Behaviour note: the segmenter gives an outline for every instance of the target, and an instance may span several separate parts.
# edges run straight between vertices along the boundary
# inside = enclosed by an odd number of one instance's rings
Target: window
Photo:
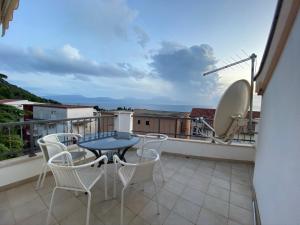
[[[150,121],[146,121],[146,125],[150,125]]]
[[[139,120],[138,119],[137,124],[140,124],[142,122]]]

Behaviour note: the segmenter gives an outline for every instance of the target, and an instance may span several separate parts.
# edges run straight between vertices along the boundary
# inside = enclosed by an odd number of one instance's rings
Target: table
[[[97,158],[101,157],[103,155],[103,151],[106,151],[105,155],[109,156],[108,157],[108,163],[113,163],[113,155],[116,154],[118,155],[120,159],[126,162],[125,155],[128,150],[129,149],[140,141],[140,138],[136,135],[130,133],[124,132],[116,132],[109,136],[105,137],[101,137],[96,139],[84,141],[79,141],[78,146],[87,149],[93,153],[96,157]],[[101,165],[99,162],[99,166]]]

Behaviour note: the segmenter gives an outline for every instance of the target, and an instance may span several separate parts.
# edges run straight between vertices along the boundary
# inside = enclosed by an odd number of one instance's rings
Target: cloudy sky
[[[220,0],[213,1],[207,0],[91,0],[87,1],[77,0],[46,0],[42,1],[32,0],[20,0],[20,5],[5,36],[0,39],[0,72],[8,75],[10,81],[42,96],[51,95],[78,94],[90,97],[106,96],[116,98],[134,97],[147,99],[160,97],[177,101],[186,104],[214,106],[225,88],[234,81],[242,78],[250,79],[250,64],[245,64],[206,77],[200,76],[203,72],[226,64],[245,57],[254,51],[258,56],[257,70],[267,40],[276,4],[276,0],[254,0],[250,1]]]

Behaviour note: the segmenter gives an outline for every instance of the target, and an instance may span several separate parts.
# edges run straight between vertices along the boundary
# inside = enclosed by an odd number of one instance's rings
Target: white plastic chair
[[[37,142],[41,150],[43,157],[43,163],[41,172],[39,175],[38,180],[36,185],[36,189],[42,188],[45,178],[47,170],[47,163],[49,159],[50,158],[56,154],[63,151],[70,151],[72,158],[74,162],[78,162],[81,160],[86,158],[86,152],[84,149],[80,148],[75,144],[68,146],[60,142],[59,137],[70,138],[75,138],[77,142],[78,140],[81,136],[82,135],[70,133],[59,133],[57,134],[53,134],[47,135],[42,138],[38,139]],[[56,143],[56,147],[53,147],[53,145],[48,145],[48,143]]]
[[[160,159],[162,151],[161,152],[161,147],[164,141],[168,140],[168,136],[164,134],[153,133],[149,133],[144,136],[143,141],[141,146],[142,147],[137,150],[137,154],[140,159],[151,159],[153,156],[152,152],[148,150],[151,150],[149,149],[156,151],[159,155],[159,169],[160,171],[164,182],[165,180],[165,178],[162,164]]]
[[[128,163],[121,161],[117,155],[114,155],[113,158],[115,164],[114,185],[114,197],[116,197],[116,175],[118,174],[119,177],[123,185],[123,188],[121,194],[121,206],[120,225],[123,225],[124,197],[125,190],[131,185],[134,184],[143,184],[147,182],[152,182],[154,186],[157,206],[157,212],[159,215],[159,208],[157,194],[157,188],[154,179],[154,174],[153,172],[155,164],[159,161],[159,155],[156,151],[150,150],[149,151],[152,155],[152,159],[147,161],[136,163],[137,164]],[[118,168],[120,164],[121,168]]]
[[[86,225],[89,225],[90,210],[91,198],[91,189],[102,176],[104,176],[105,188],[105,200],[107,200],[107,162],[108,160],[106,156],[102,156],[98,158],[94,161],[83,165],[74,166],[70,152],[64,151],[56,155],[49,159],[48,164],[54,176],[55,180],[56,186],[53,191],[51,199],[50,206],[47,219],[47,225],[49,224],[51,216],[53,210],[53,206],[54,196],[57,189],[62,189],[69,190],[77,192],[83,192],[87,193],[88,197],[87,210],[86,221]],[[103,159],[104,163],[101,168],[95,166],[93,168],[92,165],[97,165]],[[56,147],[56,144],[51,144],[52,146]]]

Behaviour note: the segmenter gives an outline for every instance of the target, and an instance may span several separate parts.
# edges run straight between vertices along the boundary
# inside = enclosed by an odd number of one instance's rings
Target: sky
[[[86,1],[77,0],[20,0],[19,8],[15,11],[13,20],[5,36],[0,39],[0,72],[9,76],[8,80],[40,96],[55,95],[81,95],[89,97],[135,98],[150,99],[170,99],[181,104],[185,104],[215,106],[226,88],[237,79],[250,79],[250,64],[246,63],[236,67],[203,77],[202,73],[246,57],[253,53],[257,54],[256,72],[258,70],[270,29],[276,5],[276,0],[217,0],[213,1],[207,0],[93,0]],[[253,103],[258,107],[260,99],[256,96]]]

